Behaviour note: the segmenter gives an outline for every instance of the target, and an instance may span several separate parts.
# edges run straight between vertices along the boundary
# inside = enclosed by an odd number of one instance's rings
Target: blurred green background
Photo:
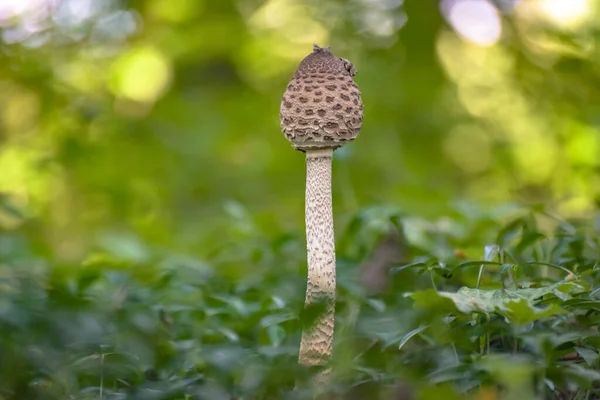
[[[311,51],[313,43],[331,46],[335,54],[353,61],[365,105],[365,119],[359,139],[334,154],[334,204],[337,224],[344,224],[352,213],[368,205],[392,204],[408,215],[439,219],[460,203],[488,206],[510,202],[543,204],[563,216],[584,216],[592,209],[599,189],[600,137],[600,21],[597,0],[379,0],[216,0],[1,0],[0,5],[1,46],[0,77],[0,185],[2,207],[0,225],[5,230],[25,229],[59,260],[76,260],[105,237],[123,237],[205,256],[258,230],[268,235],[287,233],[303,237],[304,157],[287,143],[279,129],[278,109],[283,89],[300,60]]]
[[[358,139],[335,152],[333,177],[338,277],[334,371],[344,386],[365,391],[353,398],[408,398],[372,395],[378,385],[387,391],[400,378],[415,386],[421,398],[535,398],[533,392],[588,399],[600,380],[598,273],[600,218],[596,212],[600,185],[600,0],[0,0],[0,399],[179,399],[290,398],[295,379],[309,375],[297,365],[306,275],[304,232],[305,155],[292,149],[279,129],[279,103],[290,76],[316,43],[355,63],[365,106],[364,124]],[[545,296],[552,308],[538,308],[533,299],[517,312],[508,308],[482,316],[458,310],[435,292],[440,289],[460,298],[459,286],[504,289],[507,270],[517,277],[507,288],[553,290],[569,275],[569,289]]]

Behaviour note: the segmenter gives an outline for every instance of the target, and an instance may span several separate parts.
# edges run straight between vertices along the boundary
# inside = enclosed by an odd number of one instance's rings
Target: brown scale
[[[363,106],[358,86],[352,78],[356,73],[354,66],[348,61],[333,55],[329,48],[324,48],[314,45],[313,50],[301,63],[291,79],[283,96],[280,108],[280,121],[282,129],[286,137],[297,150],[304,151],[312,149],[327,148],[335,149],[347,142],[355,139],[360,130],[363,118]]]

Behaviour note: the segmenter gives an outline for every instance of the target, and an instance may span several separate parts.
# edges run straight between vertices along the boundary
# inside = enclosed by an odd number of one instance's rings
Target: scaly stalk
[[[336,266],[331,186],[332,176],[332,148],[306,151],[306,188],[305,211],[308,270],[306,297],[305,304],[309,306],[323,301],[324,309],[312,326],[303,332],[299,354],[299,363],[310,365],[319,365],[325,363],[331,357],[333,344],[336,279]]]

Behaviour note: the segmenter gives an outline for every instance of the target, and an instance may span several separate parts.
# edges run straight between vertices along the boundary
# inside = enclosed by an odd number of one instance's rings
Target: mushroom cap
[[[363,104],[358,86],[353,80],[356,70],[351,62],[333,55],[329,48],[324,48],[314,45],[313,52],[303,59],[291,79],[283,96],[280,107],[280,121],[282,130],[286,137],[297,150],[304,151],[315,149],[335,149],[356,138],[360,130],[363,118]]]

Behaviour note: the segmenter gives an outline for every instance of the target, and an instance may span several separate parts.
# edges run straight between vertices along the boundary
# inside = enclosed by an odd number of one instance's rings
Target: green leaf
[[[523,230],[526,225],[526,221],[522,218],[518,218],[505,226],[499,232],[497,238],[497,243],[503,247],[507,247]]]
[[[600,310],[600,300],[592,300],[575,298],[565,301],[564,306],[568,309],[596,309]]]
[[[409,332],[402,337],[398,346],[398,350],[402,349],[402,348],[410,339],[416,335],[417,335],[422,332],[429,327],[429,325],[425,325],[415,329]]]
[[[483,356],[478,361],[478,366],[489,373],[493,380],[502,386],[506,394],[506,399],[534,399],[534,387],[533,383],[536,370],[536,362],[526,355],[520,355],[492,354]]]
[[[284,339],[285,339],[286,333],[284,329],[281,326],[277,325],[270,325],[267,329],[268,336],[271,343],[274,347],[278,347],[282,344]]]
[[[593,366],[595,365],[597,360],[598,360],[598,353],[595,351],[591,349],[580,347],[575,346],[574,348],[577,353],[582,357],[588,366]]]
[[[98,240],[101,246],[108,252],[118,258],[134,263],[142,263],[147,262],[150,258],[150,250],[142,240],[138,236],[128,233],[116,232],[112,232],[101,235]]]
[[[580,330],[576,330],[578,331],[569,332],[553,336],[550,337],[550,341],[554,347],[562,347],[564,344],[569,343],[581,341],[591,337],[598,337],[599,333],[598,332],[586,330],[587,331]]]
[[[284,312],[265,316],[261,319],[260,324],[261,327],[268,327],[273,325],[277,325],[283,322],[298,319],[293,313],[289,312]]]
[[[425,262],[415,262],[413,263],[412,263],[400,266],[394,267],[389,270],[391,274],[395,274],[404,270],[419,266],[421,267],[425,267],[429,264]]]
[[[523,234],[521,240],[515,248],[515,253],[519,254],[525,251],[529,247],[533,245],[537,242],[542,239],[547,239],[546,235],[536,231],[530,231],[532,232],[527,232]]]
[[[427,376],[429,383],[435,385],[447,382],[455,382],[464,380],[469,374],[470,365],[464,364],[460,364],[450,365],[450,366],[434,370]]]
[[[419,392],[418,398],[422,400],[436,400],[440,399],[449,400],[461,400],[463,397],[460,396],[451,385],[447,384],[442,384],[440,385],[423,387]]]
[[[512,301],[506,304],[506,310],[504,313],[511,322],[519,324],[526,324],[540,319],[562,314],[566,313],[565,310],[556,304],[552,304],[544,308],[537,307],[533,305],[525,299],[521,299],[517,301]]]
[[[379,312],[384,312],[386,308],[386,303],[378,299],[367,299],[366,302],[370,307]]]
[[[577,364],[571,363],[566,365],[562,368],[562,372],[567,376],[570,377],[580,385],[586,388],[591,388],[600,381],[600,372],[595,370],[589,369]]]
[[[462,287],[457,293],[437,291],[437,296],[449,298],[456,305],[457,309],[466,314],[477,312],[491,313],[496,311],[500,312],[504,312],[509,309],[508,304],[524,300],[528,307],[533,307],[535,302],[546,294],[552,293],[556,290],[566,293],[577,293],[585,291],[584,287],[574,282],[561,282],[541,288],[509,289],[497,289],[487,290]],[[554,315],[557,311],[553,307],[551,315]],[[513,312],[519,308],[519,306],[511,306],[514,308]],[[531,310],[535,313],[541,310]]]
[[[455,312],[456,308],[453,302],[444,296],[440,296],[434,289],[428,289],[423,291],[411,293],[407,293],[403,296],[412,298],[414,301],[414,306],[416,309],[435,310],[442,313]]]
[[[318,319],[322,316],[327,309],[328,305],[328,299],[317,299],[304,307],[300,312],[300,319],[304,327],[307,328],[313,326]]]
[[[239,340],[239,336],[233,331],[227,328],[219,328],[218,331],[220,332],[232,342],[238,342]]]
[[[484,265],[492,265],[499,266],[503,264],[499,262],[489,261],[469,261],[460,264],[450,270],[453,272],[457,270],[472,267],[478,267]]]

